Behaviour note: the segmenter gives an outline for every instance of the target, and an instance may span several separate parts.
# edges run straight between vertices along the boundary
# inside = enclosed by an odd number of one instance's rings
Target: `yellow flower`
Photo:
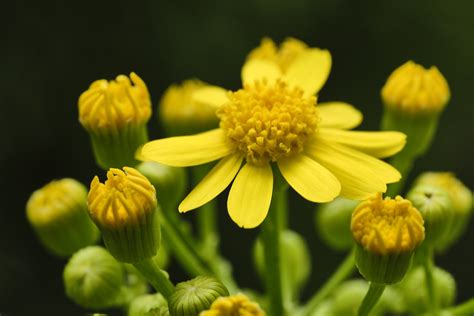
[[[352,216],[351,227],[354,239],[365,249],[375,253],[383,255],[397,253],[404,253],[413,251],[425,238],[423,219],[419,211],[414,207],[410,201],[398,196],[394,199],[387,198],[383,199],[380,193],[374,197],[361,203],[354,211]]]
[[[439,71],[437,67],[433,66],[428,69],[412,61],[408,61],[393,72],[388,79],[381,92],[383,101],[387,106],[403,112],[416,114],[431,113],[438,113],[445,107],[450,98],[450,90],[447,81]]]
[[[130,75],[130,79],[124,75],[117,76],[116,80],[108,81],[104,79],[98,80],[92,83],[87,91],[81,94],[78,104],[79,110],[79,119],[81,123],[87,130],[96,132],[100,130],[114,132],[131,124],[142,124],[147,122],[151,115],[151,102],[147,87],[141,78],[133,72]]]
[[[187,135],[205,131],[217,127],[219,119],[216,115],[216,107],[207,103],[203,104],[193,98],[194,92],[210,86],[198,80],[186,80],[179,85],[173,84],[165,91],[160,101],[159,109],[160,119],[165,128],[166,133],[173,136],[180,135]]]
[[[233,296],[221,297],[215,300],[211,306],[209,310],[201,312],[198,316],[265,316],[265,312],[260,308],[258,304],[249,300],[244,294],[238,294]]]
[[[246,62],[242,69],[243,88],[235,92],[228,92],[222,88],[212,87],[194,95],[200,102],[212,104],[219,108],[217,114],[220,120],[220,128],[192,136],[175,137],[152,141],[142,147],[141,158],[173,166],[193,166],[221,159],[208,174],[183,201],[179,207],[181,213],[197,208],[213,199],[233,181],[228,200],[228,209],[231,217],[240,227],[251,228],[258,226],[265,218],[269,209],[273,187],[273,174],[271,165],[275,162],[286,181],[303,197],[314,202],[329,202],[340,194],[351,199],[364,199],[376,192],[385,192],[387,183],[397,182],[400,178],[399,172],[389,165],[378,159],[396,154],[405,144],[405,135],[398,132],[370,132],[346,131],[360,124],[361,114],[351,106],[340,102],[316,106],[316,95],[329,75],[331,60],[329,52],[315,48],[306,48],[292,59],[284,73],[277,62],[254,57]]]

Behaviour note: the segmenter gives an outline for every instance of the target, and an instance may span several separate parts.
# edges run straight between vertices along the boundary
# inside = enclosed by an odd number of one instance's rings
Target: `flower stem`
[[[353,251],[350,251],[344,260],[333,274],[319,290],[309,301],[303,309],[301,313],[302,316],[308,316],[312,315],[314,311],[325,298],[344,280],[350,276],[355,270],[354,258]]]
[[[279,222],[280,217],[277,208],[280,190],[274,190],[270,209],[262,227],[261,236],[261,240],[263,241],[265,262],[265,281],[266,291],[269,298],[269,315],[276,316],[283,316],[284,314],[282,289],[280,244],[281,226]]]
[[[167,276],[152,259],[145,259],[147,260],[140,261],[133,264],[142,275],[151,283],[155,290],[162,294],[165,299],[168,300],[170,296],[174,291],[174,287],[173,283],[169,280]]]
[[[406,180],[409,174],[413,167],[413,164],[415,159],[404,154],[404,152],[401,152],[390,160],[390,164],[397,169],[400,173],[402,177],[398,182],[390,184],[388,187],[386,195],[391,197],[395,197],[398,194],[402,193]]]
[[[371,282],[370,285],[369,289],[360,306],[358,313],[359,316],[368,316],[371,311],[376,304],[383,293],[385,289],[385,284],[375,283]]]
[[[425,274],[426,286],[428,295],[429,303],[430,301],[431,314],[435,316],[439,314],[438,309],[435,290],[433,275],[433,270],[434,266],[433,261],[433,248],[427,248],[424,254],[423,263]]]
[[[474,314],[474,298],[471,299],[461,304],[451,308],[447,309],[452,316],[457,316],[470,315]]]

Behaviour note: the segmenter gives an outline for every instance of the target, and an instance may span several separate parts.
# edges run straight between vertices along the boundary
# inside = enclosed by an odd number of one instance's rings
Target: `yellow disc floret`
[[[157,206],[157,202],[154,188],[146,177],[145,177],[134,168],[124,167],[123,170],[111,168],[107,173],[107,180],[102,184],[96,175],[92,181],[90,191],[88,197],[88,205],[90,214],[94,221],[99,227],[116,228],[143,223],[147,214],[149,214],[155,210]]]
[[[236,148],[244,154],[249,162],[259,165],[301,152],[306,139],[316,131],[318,119],[315,96],[304,97],[302,90],[296,87],[290,87],[281,81],[271,84],[265,81],[258,81],[254,84],[246,86],[242,89],[229,95],[229,102],[221,107],[217,113],[220,120],[220,126],[226,131],[229,138]]]
[[[199,315],[202,316],[264,316],[265,312],[260,308],[258,304],[249,300],[244,294],[238,294],[233,296],[221,297],[214,301],[209,310],[201,312]]]
[[[383,255],[397,253],[403,253],[410,252],[424,240],[424,233],[423,218],[410,201],[398,196],[394,199],[387,198],[383,200],[381,194],[377,194],[376,196],[359,204],[354,211],[352,217],[351,228],[355,241],[369,251]]]
[[[437,68],[433,66],[428,69],[411,61],[409,61],[397,69],[391,74],[383,88],[381,94],[385,104],[390,107],[409,113],[439,113],[445,106],[450,98],[450,90],[447,81]]]
[[[249,54],[247,58],[248,60],[255,59],[260,59],[270,61],[275,63],[279,66],[281,71],[285,73],[289,66],[301,52],[302,52],[309,47],[303,42],[297,39],[293,38],[288,38],[281,44],[279,49],[276,45],[270,38],[263,38],[260,45],[256,48],[252,50]]]
[[[32,194],[27,204],[27,215],[29,220],[36,225],[46,224],[62,217],[66,216],[77,209],[84,209],[87,192],[84,186],[80,183],[73,179],[67,178],[59,180],[54,180]]]
[[[114,131],[130,124],[142,124],[147,122],[151,115],[151,103],[149,94],[146,86],[139,76],[132,72],[129,79],[126,75],[118,75],[115,80],[108,81],[103,79],[93,82],[90,86],[88,90],[81,94],[78,104],[79,108],[79,119],[82,125],[88,130],[94,131],[103,129]]]

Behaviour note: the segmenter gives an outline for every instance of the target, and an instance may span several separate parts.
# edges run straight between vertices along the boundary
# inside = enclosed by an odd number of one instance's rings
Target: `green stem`
[[[365,316],[369,315],[369,314],[380,298],[383,293],[385,289],[385,285],[384,284],[376,283],[371,282],[370,285],[369,289],[360,306],[358,313],[359,316]]]
[[[397,169],[400,173],[402,177],[398,182],[390,184],[386,194],[389,196],[394,197],[398,194],[402,193],[408,176],[413,167],[413,164],[415,159],[404,154],[403,151],[396,156],[390,159],[390,164]]]
[[[278,219],[278,223],[280,226],[280,230],[283,231],[287,229],[288,225],[288,191],[287,189],[283,189],[278,192],[279,196],[277,200],[276,198],[275,204],[276,202],[275,208],[277,212],[279,217]]]
[[[151,283],[155,290],[162,294],[165,299],[168,300],[170,296],[174,291],[174,287],[173,283],[169,280],[167,276],[152,259],[145,259],[147,260],[140,261],[133,264],[142,275]]]
[[[471,299],[457,306],[448,309],[446,310],[450,312],[450,315],[455,316],[473,315],[474,313],[474,298]]]
[[[189,244],[188,240],[181,235],[178,229],[174,226],[172,222],[168,220],[166,215],[162,214],[164,215],[161,220],[162,231],[164,240],[166,241],[169,246],[169,248],[173,253],[186,272],[193,276],[202,275],[209,275],[210,271],[206,267],[202,260],[196,252],[194,247]]]
[[[304,316],[308,316],[312,315],[314,311],[320,304],[339,284],[350,276],[355,271],[354,256],[353,251],[351,251],[333,274],[319,290],[309,301],[303,309],[301,315]]]
[[[425,273],[426,285],[428,296],[430,303],[431,312],[434,316],[438,315],[438,309],[435,290],[433,275],[434,264],[433,261],[433,250],[434,249],[430,248],[425,250],[423,261],[423,265]]]
[[[280,217],[278,213],[277,208],[279,195],[277,190],[274,190],[270,209],[262,227],[261,234],[261,238],[264,248],[264,256],[266,264],[265,275],[265,279],[266,291],[269,298],[269,315],[276,316],[283,316],[284,314],[282,288],[280,243],[281,225],[279,222]]]

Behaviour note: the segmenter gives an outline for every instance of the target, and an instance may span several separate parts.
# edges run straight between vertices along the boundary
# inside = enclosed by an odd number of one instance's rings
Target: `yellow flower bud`
[[[420,175],[415,181],[416,185],[421,185],[425,184],[437,187],[446,192],[451,199],[452,205],[450,209],[451,213],[451,221],[445,223],[447,227],[445,236],[436,245],[436,250],[443,250],[456,242],[465,231],[472,213],[473,205],[473,198],[471,190],[464,185],[452,172],[427,172]]]
[[[151,115],[151,102],[147,87],[138,75],[132,72],[129,77],[120,74],[115,80],[108,81],[103,79],[93,82],[87,90],[81,94],[78,104],[79,110],[79,120],[82,125],[89,133],[97,162],[102,168],[119,167],[126,165],[133,165],[137,163],[134,157],[136,149],[148,140],[146,125]]]
[[[66,178],[59,180],[55,180],[46,185],[33,193],[27,203],[27,216],[28,220],[34,229],[43,245],[54,254],[61,256],[67,256],[71,255],[78,250],[86,246],[94,244],[99,239],[99,232],[88,216],[86,202],[87,192],[85,187],[80,183],[73,179]]]
[[[381,193],[376,196],[359,204],[352,214],[351,229],[357,245],[355,255],[357,265],[361,274],[369,281],[378,283],[387,284],[399,282],[404,276],[410,265],[414,250],[423,241],[425,236],[422,216],[410,201],[398,196],[394,199],[387,198],[383,200]]]
[[[219,298],[213,302],[209,310],[201,312],[198,316],[221,316],[225,315],[242,316],[262,316],[266,315],[264,311],[260,308],[258,304],[249,300],[245,295],[241,294],[231,296],[223,297]]]
[[[433,66],[428,69],[411,61],[408,61],[393,72],[388,79],[381,92],[382,98],[386,106],[394,108],[398,111],[417,114],[430,113],[438,113],[442,111],[450,99],[450,90],[447,81],[439,71],[437,67]]]
[[[169,136],[193,134],[209,130],[218,126],[218,118],[216,114],[217,108],[208,104],[203,103],[194,97],[195,92],[210,86],[198,80],[187,80],[179,85],[171,85],[164,93],[160,101],[159,110],[160,120],[164,127],[166,132]]]
[[[107,248],[116,259],[123,262],[137,262],[154,256],[157,252],[160,240],[160,230],[158,218],[156,193],[154,188],[146,177],[133,168],[124,166],[123,170],[111,168],[107,173],[107,180],[102,184],[97,176],[92,180],[88,198],[89,214],[101,231]]]

